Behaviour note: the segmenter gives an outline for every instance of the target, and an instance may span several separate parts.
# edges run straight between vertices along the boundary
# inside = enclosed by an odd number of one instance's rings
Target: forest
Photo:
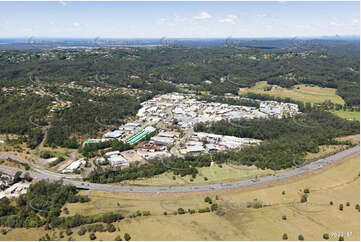
[[[0,199],[0,225],[5,227],[16,228],[28,228],[45,226],[45,229],[56,228],[60,228],[64,229],[76,227],[85,224],[91,224],[100,222],[105,223],[111,223],[125,218],[120,214],[112,213],[106,213],[95,216],[85,216],[77,214],[72,216],[61,216],[62,213],[68,214],[68,210],[62,207],[67,203],[85,203],[90,201],[89,197],[84,195],[77,195],[78,191],[74,186],[64,185],[60,182],[49,182],[44,180],[30,185],[30,187],[26,193],[19,196],[12,201],[5,197],[5,198]]]
[[[260,80],[286,87],[301,83],[308,84],[313,84],[323,87],[337,88],[339,94],[348,104],[359,105],[359,58],[351,55],[323,53],[308,51],[272,51],[256,49],[228,47],[208,48],[170,47],[169,46],[150,48],[98,49],[87,52],[80,50],[59,50],[37,51],[4,51],[0,53],[0,85],[5,87],[14,86],[27,86],[30,82],[29,75],[38,76],[41,82],[52,84],[57,83],[68,83],[74,81],[84,86],[105,85],[111,85],[115,87],[129,87],[151,91],[155,93],[176,91],[179,84],[186,85],[197,91],[209,91],[213,94],[236,93],[240,87],[250,87]],[[102,77],[97,80],[96,76]]]
[[[221,46],[213,48],[196,48],[166,45],[160,47],[146,48],[99,48],[86,51],[78,49],[52,50],[9,50],[0,52],[0,86],[4,89],[20,88],[27,89],[32,88],[55,94],[51,96],[9,94],[0,90],[0,133],[27,135],[27,146],[35,149],[45,135],[39,128],[48,125],[45,146],[58,147],[78,148],[83,139],[96,137],[104,130],[119,126],[129,117],[134,116],[140,107],[140,103],[160,93],[181,92],[208,93],[200,99],[207,101],[216,101],[230,104],[255,106],[259,104],[245,99],[236,101],[222,96],[228,93],[237,94],[240,87],[252,87],[257,81],[266,81],[270,84],[276,84],[287,88],[300,83],[336,88],[338,93],[345,101],[348,107],[359,107],[359,74],[359,58],[346,52],[338,53],[306,50],[302,49],[274,50],[232,46]],[[137,94],[114,93],[105,95],[100,95],[69,87],[72,82],[82,87],[94,89],[98,87],[117,90],[122,88],[140,90]],[[59,99],[73,103],[69,108],[56,111],[49,116],[50,103],[56,100],[55,95]],[[273,100],[294,102],[290,99],[279,99],[265,95],[245,94],[244,98],[256,98],[262,100]],[[298,102],[301,112],[307,105]]]

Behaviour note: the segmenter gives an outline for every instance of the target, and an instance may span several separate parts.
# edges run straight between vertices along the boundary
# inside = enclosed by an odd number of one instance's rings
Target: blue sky
[[[209,38],[216,37],[288,37],[303,36],[360,35],[360,7],[359,2],[221,2],[79,2],[55,1],[53,2],[0,2],[0,38],[25,37],[59,37],[92,38],[98,37],[105,38],[137,38],[148,37],[152,38],[169,37],[180,37],[184,38],[195,37]]]

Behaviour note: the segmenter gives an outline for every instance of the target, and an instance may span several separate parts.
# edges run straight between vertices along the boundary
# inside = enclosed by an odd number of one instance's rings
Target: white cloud
[[[166,21],[166,19],[165,18],[161,18],[157,20],[157,24],[161,25],[165,23]]]
[[[183,22],[187,21],[187,18],[178,16],[179,15],[176,15],[174,20],[177,22]]]
[[[62,6],[66,7],[64,6],[67,6],[67,3],[65,1],[61,0],[59,0],[59,2]]]
[[[81,24],[77,22],[73,22],[72,26],[73,24],[73,27],[79,27],[80,25]]]
[[[256,17],[263,18],[261,17],[266,17],[268,15],[266,14],[257,14]]]
[[[359,24],[359,20],[357,19],[353,19],[352,24],[353,25],[358,25]]]
[[[235,15],[228,15],[226,18],[219,20],[219,22],[224,23],[228,23],[235,24],[235,21],[238,17]]]
[[[196,19],[207,19],[211,18],[211,15],[208,13],[204,11],[202,12],[197,16],[193,17]]]

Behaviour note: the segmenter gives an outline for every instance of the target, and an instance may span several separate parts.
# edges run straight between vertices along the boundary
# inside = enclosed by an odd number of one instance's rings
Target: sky
[[[360,2],[294,2],[286,1],[264,2],[71,2],[62,0],[50,2],[0,2],[0,38],[58,37],[77,38],[159,38],[163,37],[172,38],[195,38],[252,37],[305,37],[341,35],[339,36],[360,35]]]

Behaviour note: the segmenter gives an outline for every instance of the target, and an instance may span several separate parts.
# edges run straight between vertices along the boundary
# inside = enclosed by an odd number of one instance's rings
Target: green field
[[[321,103],[325,101],[329,100],[334,103],[345,104],[342,98],[336,94],[336,89],[332,88],[324,88],[316,86],[307,85],[301,84],[303,85],[296,85],[291,88],[284,88],[276,85],[272,85],[272,90],[268,91],[263,90],[266,88],[271,87],[265,80],[261,82],[257,82],[256,85],[250,88],[243,88],[239,90],[239,94],[243,94],[248,92],[252,93],[263,94],[267,94],[272,96],[286,98],[290,98],[298,101],[314,103]]]

